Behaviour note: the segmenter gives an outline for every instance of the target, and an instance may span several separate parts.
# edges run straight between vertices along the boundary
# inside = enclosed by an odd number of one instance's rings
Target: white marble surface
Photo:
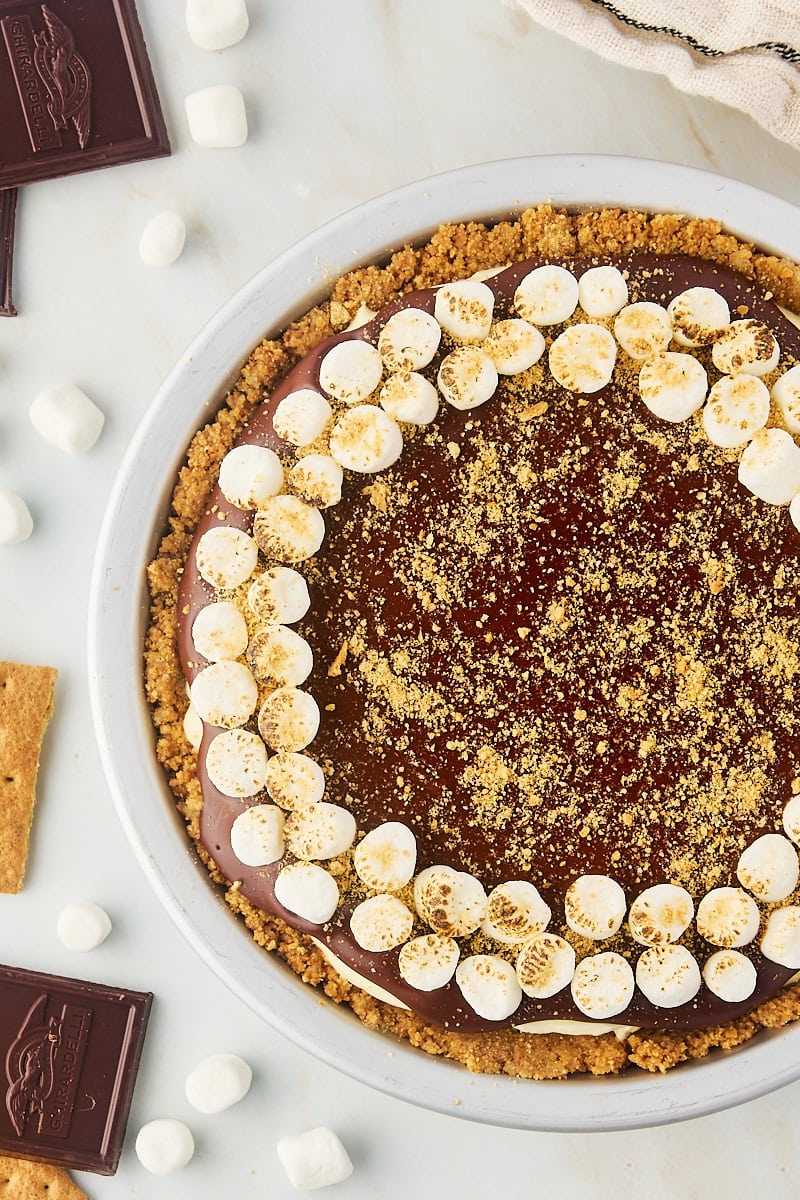
[[[333,1125],[351,1152],[356,1173],[331,1193],[359,1200],[483,1196],[497,1189],[499,1170],[513,1198],[544,1190],[562,1199],[627,1195],[726,1197],[768,1193],[777,1200],[794,1196],[795,1122],[800,1084],[735,1110],[678,1126],[625,1134],[547,1135],[476,1126],[401,1104],[337,1074],[282,1040],[224,989],[186,946],[151,894],[118,825],[103,777],[90,724],[85,665],[85,618],[90,564],[104,501],[131,433],[174,359],[217,307],[262,264],[319,224],[356,203],[410,180],[468,163],[527,154],[590,151],[644,156],[709,168],[800,201],[800,158],[739,113],[678,94],[660,79],[611,66],[539,29],[497,0],[337,0],[249,0],[252,30],[240,45],[212,55],[193,47],[185,33],[180,0],[138,0],[174,145],[172,158],[36,185],[21,196],[15,278],[18,319],[0,321],[0,484],[26,496],[37,526],[29,543],[0,549],[0,658],[51,663],[60,669],[57,712],[47,736],[28,878],[19,897],[0,897],[0,961],[154,990],[156,1001],[122,1163],[116,1178],[79,1177],[90,1197],[251,1198],[294,1195],[273,1150],[278,1137],[319,1124]],[[38,440],[26,412],[38,389],[67,379],[82,386],[108,414],[102,438],[85,458],[69,458]],[[204,150],[190,144],[183,114],[184,94],[217,81],[237,83],[245,94],[252,125],[249,143],[239,150]],[[256,1069],[254,1089],[238,1108],[211,1118],[192,1113],[183,1095],[184,1077],[200,1058],[216,1050],[240,1052]],[[144,1121],[167,1114],[189,1121],[199,1152],[185,1172],[162,1180],[146,1175],[133,1154],[134,1133]],[[105,945],[88,955],[71,954],[58,943],[54,924],[63,902],[93,898],[110,912],[115,928]],[[190,229],[186,252],[174,267],[144,268],[136,253],[141,229],[152,215],[169,207],[182,212]]]

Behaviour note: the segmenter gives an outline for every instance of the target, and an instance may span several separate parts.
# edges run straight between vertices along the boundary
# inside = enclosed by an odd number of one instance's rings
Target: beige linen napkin
[[[623,65],[666,75],[678,89],[726,103],[751,115],[766,131],[800,149],[800,0],[586,0],[509,0],[527,12],[535,22]]]

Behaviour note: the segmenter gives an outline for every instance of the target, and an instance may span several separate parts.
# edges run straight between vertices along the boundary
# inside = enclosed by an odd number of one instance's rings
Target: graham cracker
[[[0,662],[0,893],[18,893],[22,886],[28,854],[29,838],[35,801],[35,790],[42,739],[53,709],[53,694],[57,671],[51,667],[33,666],[9,662]],[[0,1180],[0,1198],[5,1194]]]
[[[77,1186],[64,1169],[48,1164],[4,1156],[0,1156],[0,1200],[74,1200],[89,1200],[85,1192]]]

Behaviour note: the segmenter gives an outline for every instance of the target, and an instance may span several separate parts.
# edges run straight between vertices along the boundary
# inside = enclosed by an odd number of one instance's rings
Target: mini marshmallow
[[[414,918],[412,913],[397,897],[387,894],[381,894],[370,898],[356,905],[350,919],[350,928],[357,943],[364,950],[377,953],[385,952],[406,942],[411,935]]]
[[[761,951],[767,959],[792,970],[800,970],[800,906],[790,905],[770,913],[761,943]]]
[[[571,993],[575,1004],[584,1015],[596,1020],[606,1020],[621,1013],[630,1002],[634,989],[634,973],[628,962],[619,953],[606,952],[586,957],[578,962],[571,984]]]
[[[187,740],[195,752],[199,750],[204,734],[204,729],[202,721],[193,706],[189,704],[183,720],[183,730]]]
[[[768,390],[761,380],[751,375],[741,374],[733,377],[724,376],[714,384],[709,393],[702,415],[703,426],[710,441],[724,448],[733,448],[745,445],[765,424],[769,417],[770,399]]]
[[[453,977],[460,957],[460,950],[457,942],[452,938],[434,934],[429,934],[414,938],[406,943],[399,952],[398,961],[399,972],[404,981],[416,989],[427,992],[446,986]]]
[[[340,342],[332,347],[321,360],[319,371],[320,386],[329,395],[349,405],[358,404],[366,400],[379,385],[383,371],[383,363],[378,349],[370,343],[359,338],[352,338]]]
[[[705,402],[708,388],[707,374],[702,364],[692,355],[667,351],[655,355],[646,361],[641,369],[639,377],[639,389],[642,400],[650,412],[661,419],[673,422],[681,422],[700,409]]]
[[[760,923],[759,910],[753,898],[740,888],[722,887],[710,890],[698,903],[696,915],[696,923],[699,934],[713,944],[727,949],[741,947],[751,942],[758,932]]]
[[[535,325],[548,326],[566,321],[577,307],[579,296],[578,282],[569,271],[557,265],[544,265],[532,270],[519,282],[514,295],[514,304],[520,316]]]
[[[730,311],[727,303],[723,296],[712,289],[704,287],[693,287],[675,296],[668,306],[667,311],[672,322],[675,340],[678,344],[690,347],[704,346],[713,343],[730,323]]]
[[[245,724],[254,711],[258,702],[258,688],[251,671],[242,663],[224,660],[205,667],[194,679],[190,687],[190,698],[193,706],[202,720],[212,725],[227,729],[231,729]]]
[[[419,916],[437,933],[447,936],[467,936],[479,927],[486,911],[487,897],[482,885],[475,877],[444,865],[435,865],[425,869],[417,876],[414,886],[414,903]]]
[[[545,340],[539,329],[531,323],[520,318],[499,321],[493,324],[491,331],[481,348],[491,359],[498,373],[504,375],[515,375],[528,369],[540,360],[545,348]]]
[[[649,948],[638,959],[635,975],[636,984],[648,1000],[654,1005],[661,1008],[673,1008],[689,1002],[699,991],[701,984],[701,974],[699,966],[692,954],[682,945],[668,944]]]
[[[614,322],[614,334],[622,349],[632,358],[638,360],[647,359],[666,350],[672,338],[672,326],[667,310],[660,305],[650,302],[638,302],[622,308]]]
[[[789,839],[780,834],[764,834],[751,843],[740,856],[736,870],[737,877],[742,886],[763,902],[772,903],[786,899],[796,889],[800,873],[800,866],[796,849]]]
[[[783,826],[787,836],[796,844],[800,844],[800,795],[796,795],[788,802],[784,808],[783,817]]]
[[[325,524],[322,516],[317,509],[294,496],[283,494],[272,498],[256,513],[253,523],[253,537],[258,547],[268,557],[277,559],[284,563],[295,563],[307,560],[318,552],[325,537]]]
[[[285,850],[284,831],[284,813],[274,805],[258,804],[250,807],[236,817],[232,825],[230,837],[231,847],[236,857],[242,864],[252,867],[261,867],[275,862],[283,856]]]
[[[245,0],[187,0],[185,18],[188,34],[193,43],[200,48],[209,51],[217,51],[230,47],[243,39],[249,28],[249,20]]]
[[[800,434],[800,365],[795,365],[778,378],[773,385],[771,391],[771,396],[779,408],[782,417],[788,431],[794,435]]]
[[[326,1127],[319,1127],[295,1136],[287,1136],[280,1139],[276,1147],[279,1158],[293,1187],[298,1190],[311,1190],[339,1183],[350,1177],[353,1167],[347,1152],[336,1134]]]
[[[726,1002],[739,1003],[749,998],[755,989],[757,981],[757,972],[752,962],[738,951],[729,949],[716,951],[707,960],[702,970],[703,980],[711,993]]]
[[[402,373],[417,372],[431,362],[439,346],[441,338],[441,328],[437,320],[428,312],[413,307],[399,310],[391,316],[381,330],[378,340],[378,348],[385,366],[389,371]]]
[[[776,505],[789,505],[800,490],[800,449],[789,432],[778,428],[769,428],[758,431],[742,454],[738,471],[739,482],[761,500]]]
[[[259,620],[269,625],[292,624],[302,619],[310,609],[310,595],[306,581],[300,573],[286,566],[273,566],[255,579],[248,589],[247,602],[250,609]]]
[[[494,304],[494,292],[482,281],[468,279],[444,285],[437,290],[434,303],[434,315],[441,327],[456,340],[467,342],[481,341],[490,333]]]
[[[374,473],[389,468],[399,457],[403,448],[403,438],[399,426],[383,409],[373,405],[358,405],[341,414],[330,435],[330,455],[344,468],[360,473]]]
[[[204,1114],[214,1114],[229,1108],[237,1103],[247,1095],[252,1083],[253,1073],[248,1063],[236,1054],[214,1054],[203,1059],[186,1078],[185,1089],[186,1098],[193,1107]]]
[[[326,398],[321,393],[310,388],[302,388],[288,394],[280,400],[273,415],[273,427],[278,436],[298,447],[308,445],[319,438],[332,418],[332,409]]]
[[[654,946],[676,942],[688,928],[694,915],[694,903],[687,889],[671,884],[657,884],[643,891],[631,904],[628,921],[632,936],[639,944]]]
[[[356,822],[350,811],[338,805],[322,801],[303,806],[289,814],[286,824],[286,843],[289,850],[295,857],[305,860],[328,860],[344,854],[353,844],[356,834]]]
[[[267,697],[259,712],[258,727],[264,740],[274,751],[295,752],[303,750],[315,737],[319,727],[320,715],[317,703],[309,693],[288,686],[279,688]]]
[[[213,786],[224,795],[244,799],[255,795],[263,788],[266,776],[267,756],[263,741],[255,733],[239,728],[218,734],[208,746],[205,765],[208,777]]]
[[[488,937],[505,944],[518,944],[545,930],[551,918],[551,910],[534,885],[527,881],[511,880],[497,885],[489,894],[484,918],[480,927]]]
[[[192,1159],[195,1149],[194,1139],[188,1127],[177,1119],[163,1118],[148,1122],[138,1132],[135,1144],[135,1152],[142,1166],[151,1173],[157,1175],[168,1175],[183,1169]]]
[[[310,454],[299,459],[289,472],[288,484],[292,492],[305,502],[320,508],[327,508],[335,505],[341,500],[343,477],[343,471],[340,465],[328,455]]]
[[[179,258],[184,248],[186,237],[186,226],[180,214],[173,212],[162,212],[149,220],[142,231],[139,244],[139,256],[146,265],[160,267],[171,265]]]
[[[394,420],[417,425],[426,425],[432,422],[438,413],[439,403],[437,392],[432,383],[423,376],[415,372],[399,372],[389,376],[379,395],[379,404]]]
[[[626,280],[618,268],[608,265],[591,268],[584,272],[578,280],[578,298],[580,306],[588,316],[596,318],[607,318],[617,314],[628,301],[628,290]]]
[[[79,952],[88,952],[100,946],[108,936],[112,928],[111,920],[103,908],[93,902],[78,902],[65,906],[60,912],[57,923],[57,933],[60,940],[67,949]]]
[[[305,755],[294,752],[274,754],[268,761],[265,784],[268,794],[280,807],[289,811],[294,811],[321,800],[325,791],[325,776],[319,764]]]
[[[587,874],[581,876],[570,885],[565,896],[565,915],[567,924],[574,932],[593,940],[602,940],[615,934],[621,926],[627,907],[624,891],[618,883],[605,874]]]
[[[231,602],[224,601],[208,604],[198,612],[192,624],[191,635],[195,650],[210,662],[238,659],[244,652],[248,642],[248,633],[245,620],[238,608]]]
[[[574,949],[566,940],[557,935],[545,932],[536,935],[526,942],[519,954],[516,963],[517,978],[524,993],[532,998],[543,999],[551,997],[569,985],[574,974],[576,958]]]
[[[254,635],[247,649],[247,660],[255,679],[271,688],[284,686],[298,687],[307,679],[313,668],[313,653],[307,641],[286,625],[270,626]]]
[[[7,545],[18,544],[28,539],[33,531],[33,521],[29,510],[24,500],[17,494],[4,489],[0,489],[0,545]]]
[[[578,323],[564,330],[553,342],[549,351],[549,367],[555,379],[564,387],[571,391],[586,394],[597,392],[608,384],[612,376],[617,354],[616,343],[611,333],[601,325],[586,323]]]
[[[206,148],[232,148],[241,146],[247,141],[248,133],[247,117],[243,96],[237,87],[227,84],[220,84],[196,91],[185,97],[185,108],[190,134],[195,143]]]
[[[220,466],[219,485],[226,499],[238,508],[246,510],[259,508],[281,491],[285,474],[279,458],[271,449],[251,444],[243,444],[232,449],[225,455]]]
[[[780,345],[765,324],[751,318],[732,322],[719,336],[712,346],[712,361],[719,371],[733,375],[740,373],[750,374],[761,377],[773,371],[778,364],[780,356]]]
[[[101,433],[105,419],[104,414],[82,390],[73,384],[62,384],[45,389],[37,394],[29,409],[30,420],[35,430],[46,442],[69,454],[83,454],[94,445]]]
[[[361,881],[370,889],[383,892],[399,891],[412,879],[415,868],[417,852],[416,839],[410,828],[401,822],[393,821],[384,823],[371,830],[362,838],[354,852],[353,865]]]
[[[274,888],[275,899],[288,911],[314,924],[322,925],[332,917],[339,903],[339,890],[336,881],[323,867],[307,862],[296,862],[282,869],[276,877]]]
[[[498,1021],[507,1018],[518,1008],[522,998],[522,992],[513,965],[505,960],[494,955],[478,954],[460,960],[455,975],[456,982],[465,1000],[476,1013],[485,1019]]]
[[[442,360],[437,377],[437,381],[440,392],[451,406],[462,411],[480,406],[494,396],[498,383],[498,373],[492,360],[486,353],[474,346],[462,346],[453,351]]]
[[[252,537],[242,530],[225,526],[208,529],[199,539],[196,548],[196,565],[201,577],[213,587],[220,589],[234,589],[246,581],[252,574],[256,567],[258,559],[258,548]]]

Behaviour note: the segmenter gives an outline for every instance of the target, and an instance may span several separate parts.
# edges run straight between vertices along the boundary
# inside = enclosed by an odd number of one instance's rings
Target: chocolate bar
[[[11,286],[14,240],[14,231],[17,193],[16,189],[0,190],[0,316],[13,316],[17,315],[12,298]]]
[[[112,1176],[117,1169],[147,1022],[153,995],[0,965],[0,1061],[5,1062],[5,1074],[0,1082],[4,1095],[0,1107],[0,1153]]]
[[[133,0],[49,0],[45,3],[22,0],[0,0],[0,188],[170,154],[169,140],[140,24]]]

